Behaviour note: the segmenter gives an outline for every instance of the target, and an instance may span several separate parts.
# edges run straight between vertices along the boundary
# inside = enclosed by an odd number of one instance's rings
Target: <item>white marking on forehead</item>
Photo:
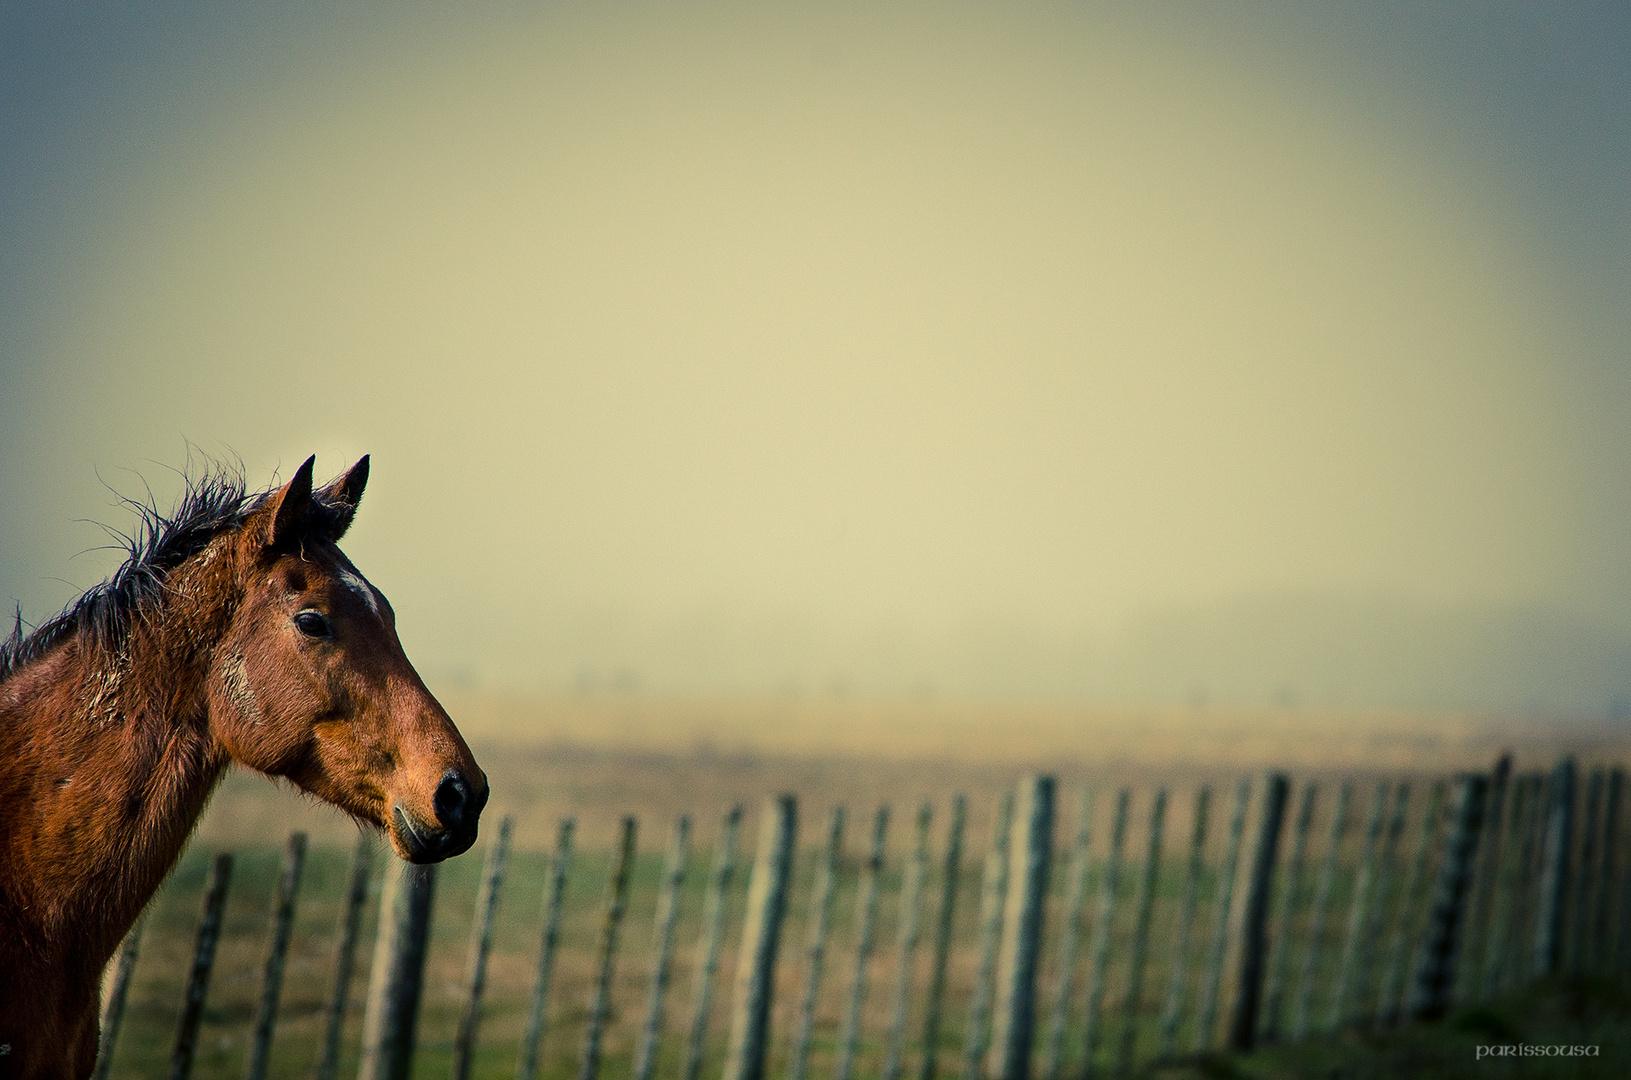
[[[378,616],[380,611],[374,590],[370,584],[358,574],[348,569],[342,568],[338,570],[338,577],[349,589],[356,593],[363,599],[374,614]]]

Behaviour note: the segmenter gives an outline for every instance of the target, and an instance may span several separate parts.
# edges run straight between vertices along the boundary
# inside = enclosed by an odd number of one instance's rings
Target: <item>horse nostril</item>
[[[454,772],[448,772],[440,783],[435,793],[433,803],[438,820],[446,827],[456,829],[463,825],[466,811],[469,801],[468,785],[462,776]]]

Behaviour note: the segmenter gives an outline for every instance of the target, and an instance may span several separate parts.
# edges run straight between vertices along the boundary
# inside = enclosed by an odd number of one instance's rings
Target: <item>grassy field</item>
[[[1520,768],[1548,768],[1565,751],[1588,761],[1624,756],[1631,747],[1631,726],[1623,722],[1563,722],[1466,714],[1283,709],[1097,709],[921,701],[881,702],[791,699],[676,701],[608,695],[541,700],[443,692],[442,699],[474,749],[493,786],[489,814],[515,816],[520,848],[547,847],[560,816],[577,816],[591,848],[609,844],[618,818],[631,813],[649,828],[686,812],[705,823],[736,801],[752,807],[769,794],[789,790],[802,796],[808,822],[840,802],[855,812],[885,802],[904,807],[962,792],[970,797],[971,827],[984,828],[992,798],[1027,770],[1054,773],[1067,790],[1080,785],[1191,788],[1198,783],[1228,784],[1241,775],[1276,767],[1300,776],[1438,775],[1455,769],[1486,768],[1502,750],[1515,750]],[[195,844],[224,848],[268,840],[266,822],[307,830],[315,841],[350,845],[356,828],[339,814],[255,776],[234,773],[201,822]]]
[[[1552,1080],[1621,1080],[1631,1072],[1631,988],[1622,980],[1552,980],[1483,1007],[1455,1012],[1442,1023],[1414,1025],[1381,1033],[1353,1032],[1313,1039],[1293,1046],[1267,1046],[1250,1055],[1209,1054],[1148,1071],[1152,1080],[1514,1080],[1525,1077]],[[1568,1057],[1477,1056],[1478,1046],[1522,1045],[1534,1047],[1591,1047],[1596,1055]]]
[[[1101,858],[1115,786],[1134,790],[1128,861],[1142,860],[1151,791],[1166,785],[1172,792],[1151,964],[1136,1022],[1143,1056],[1150,1055],[1178,930],[1175,918],[1193,789],[1203,782],[1214,788],[1208,862],[1217,865],[1234,778],[1279,765],[1304,778],[1355,780],[1357,816],[1373,776],[1424,780],[1456,768],[1486,765],[1503,746],[1518,750],[1520,768],[1543,768],[1566,750],[1590,761],[1612,757],[1618,733],[1607,726],[1571,728],[1455,715],[1176,711],[1125,712],[781,701],[680,704],[611,698],[542,702],[449,696],[445,701],[476,749],[494,789],[481,845],[440,868],[416,1077],[444,1077],[456,1026],[481,859],[499,814],[516,818],[515,846],[500,904],[476,1076],[512,1076],[535,956],[547,853],[562,815],[578,818],[580,853],[568,886],[568,917],[544,1053],[545,1076],[574,1076],[590,989],[590,960],[607,869],[606,851],[622,814],[638,817],[640,850],[602,1076],[626,1076],[643,1011],[661,856],[675,814],[693,814],[695,835],[658,1076],[678,1075],[682,1029],[688,1025],[703,876],[723,811],[738,801],[747,807],[739,851],[751,854],[761,801],[784,789],[799,794],[801,855],[779,974],[771,1073],[781,1073],[804,970],[801,956],[809,885],[828,808],[844,804],[851,818],[810,1075],[825,1076],[851,974],[858,848],[873,807],[888,802],[896,813],[858,1075],[876,1075],[895,960],[896,897],[914,807],[924,799],[936,807],[933,850],[941,850],[950,793],[966,793],[970,811],[940,1075],[956,1075],[973,970],[979,871],[998,795],[1028,768],[1057,773],[1062,791],[1055,845],[1069,845],[1079,792],[1097,788],[1094,853]],[[236,852],[237,862],[196,1064],[196,1076],[242,1075],[282,840],[291,828],[313,836],[273,1053],[273,1077],[310,1077],[317,1058],[347,867],[358,829],[341,815],[256,776],[234,772],[210,808],[190,849],[153,905],[112,1075],[133,1078],[160,1074],[168,1061],[209,858],[219,849]],[[1211,1058],[1190,1063],[1191,1075],[1231,1075],[1229,1069],[1279,1068],[1239,1075],[1336,1076],[1330,1065],[1370,1051],[1350,1041],[1258,1055],[1246,1064]],[[737,874],[711,1025],[709,1075],[718,1073],[747,874]],[[379,883],[361,943],[342,1075],[353,1075]],[[1042,986],[1051,989],[1066,882],[1062,864],[1053,879]],[[1111,1041],[1120,1029],[1126,948],[1118,947],[1110,971]],[[1203,905],[1189,947],[1196,981],[1211,909]],[[927,976],[927,949],[920,949],[913,975],[918,1002]],[[1131,933],[1132,904],[1123,902],[1116,927],[1120,943]],[[1065,1059],[1080,1068],[1079,1028]],[[1352,878],[1338,879],[1339,904]]]

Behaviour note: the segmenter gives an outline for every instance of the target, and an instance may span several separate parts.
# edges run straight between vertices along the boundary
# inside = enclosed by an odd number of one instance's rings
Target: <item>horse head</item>
[[[414,863],[435,862],[465,852],[476,840],[478,819],[489,795],[487,780],[459,732],[410,663],[397,637],[392,606],[355,568],[336,544],[351,523],[368,476],[366,455],[344,475],[314,492],[310,458],[286,484],[250,513],[236,536],[231,564],[239,597],[210,665],[207,686],[210,732],[236,761],[270,775],[287,778],[301,789],[385,830],[399,856]]]

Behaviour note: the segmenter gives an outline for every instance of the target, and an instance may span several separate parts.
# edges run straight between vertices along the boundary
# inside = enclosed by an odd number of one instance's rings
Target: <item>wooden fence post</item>
[[[1175,1051],[1178,1028],[1186,997],[1191,931],[1198,903],[1200,883],[1204,870],[1204,851],[1211,788],[1203,783],[1197,790],[1194,803],[1193,826],[1171,967],[1168,990],[1161,1023],[1159,1058],[1164,1059],[1171,1057]]]
[[[967,800],[960,793],[952,798],[952,812],[944,861],[942,867],[941,892],[933,950],[931,974],[925,1010],[923,1052],[918,1075],[920,1080],[935,1080],[941,1016],[955,910]]]
[[[634,1057],[633,1080],[651,1080],[661,1033],[664,999],[670,976],[673,940],[680,908],[680,890],[686,874],[689,849],[690,818],[682,814],[675,820],[666,857],[655,916],[653,948],[655,955],[645,1019]]]
[[[129,986],[138,954],[140,941],[146,918],[145,910],[126,935],[120,947],[113,974],[107,985],[100,1013],[98,1056],[91,1080],[106,1080],[126,1004]]]
[[[1439,780],[1432,785],[1424,811],[1422,823],[1409,877],[1401,890],[1395,927],[1377,1001],[1377,1021],[1382,1024],[1393,1024],[1398,1018],[1404,993],[1405,966],[1409,958],[1406,950],[1414,939],[1413,930],[1419,905],[1418,899],[1427,874],[1434,838],[1442,812],[1446,789],[1445,781]]]
[[[920,805],[917,817],[915,843],[911,860],[907,865],[900,895],[897,950],[897,975],[882,1076],[884,1080],[899,1080],[904,1046],[906,1024],[913,973],[913,960],[920,936],[920,901],[928,860],[929,831],[932,818],[932,804],[926,801]]]
[[[454,1080],[467,1080],[470,1070],[470,1058],[475,1048],[494,920],[513,826],[512,818],[506,815],[501,819],[496,840],[485,852],[482,877],[477,897],[468,954],[465,988],[465,1003],[455,1039],[451,1074]]]
[[[362,915],[367,902],[371,864],[372,838],[368,832],[360,832],[352,860],[345,908],[341,918],[334,980],[330,999],[325,1011],[325,1028],[321,1054],[317,1069],[317,1080],[333,1080],[337,1071],[345,1015],[349,1004],[350,990],[354,972],[356,945],[361,932]]]
[[[387,868],[364,1020],[359,1080],[406,1080],[410,1075],[433,903],[437,864],[415,865],[393,858]]]
[[[757,856],[750,880],[747,907],[736,976],[733,1013],[723,1080],[763,1080],[781,924],[785,913],[794,852],[796,847],[797,807],[794,795],[784,794],[767,802],[762,815]]]
[[[1585,815],[1573,874],[1572,915],[1567,919],[1568,931],[1566,935],[1567,961],[1565,968],[1570,974],[1580,974],[1586,969],[1589,928],[1597,884],[1598,850],[1605,773],[1600,769],[1593,769],[1588,775],[1585,800]]]
[[[1358,955],[1354,997],[1361,1012],[1357,1019],[1374,1020],[1374,1012],[1365,1012],[1376,999],[1370,994],[1372,973],[1375,964],[1377,945],[1385,932],[1399,849],[1406,828],[1410,795],[1409,782],[1400,782],[1396,787],[1393,810],[1383,841],[1373,893],[1374,897],[1372,913],[1362,934]]]
[[[1129,971],[1117,1066],[1117,1076],[1126,1077],[1131,1073],[1136,1045],[1137,1027],[1144,972],[1148,953],[1148,941],[1158,883],[1167,792],[1164,787],[1156,793],[1151,813],[1145,861],[1136,903],[1134,930],[1129,961]]]
[[[1597,876],[1600,883],[1596,908],[1592,916],[1591,937],[1592,971],[1607,975],[1613,971],[1612,960],[1615,946],[1610,919],[1616,886],[1619,881],[1616,862],[1621,843],[1620,825],[1625,777],[1622,768],[1613,768],[1608,772],[1600,868]]]
[[[1478,846],[1489,779],[1480,773],[1460,778],[1451,829],[1446,844],[1422,942],[1421,954],[1407,1010],[1411,1019],[1428,1020],[1441,1018],[1448,1009],[1454,984],[1456,956],[1473,861]]]
[[[1348,1022],[1348,1001],[1356,970],[1360,965],[1360,951],[1369,949],[1370,935],[1370,906],[1376,860],[1385,823],[1389,784],[1386,780],[1378,782],[1373,793],[1371,812],[1365,836],[1365,841],[1349,907],[1348,928],[1339,962],[1326,1025],[1326,1032],[1335,1032]]]
[[[1272,773],[1267,777],[1263,812],[1243,914],[1241,961],[1231,1028],[1230,1047],[1240,1052],[1250,1051],[1255,1043],[1266,956],[1266,926],[1272,891],[1273,874],[1290,782],[1284,773]]]
[[[1522,888],[1516,896],[1519,902],[1515,912],[1511,962],[1511,979],[1516,986],[1525,985],[1539,976],[1535,966],[1536,931],[1541,909],[1546,848],[1546,835],[1550,822],[1551,778],[1546,772],[1531,775],[1531,802],[1520,859]]]
[[[1618,881],[1617,910],[1610,913],[1613,920],[1611,941],[1605,951],[1604,960],[1610,974],[1622,973],[1631,967],[1631,851],[1627,851]]]
[[[551,862],[542,904],[540,943],[533,993],[529,1003],[518,1063],[517,1080],[534,1080],[537,1074],[538,1054],[545,1023],[547,1006],[558,948],[565,882],[572,858],[575,818],[568,817],[561,820],[558,827],[556,850]]]
[[[306,834],[298,831],[290,834],[282,861],[279,885],[270,926],[270,941],[263,971],[262,992],[245,1073],[246,1080],[263,1080],[268,1062],[294,914],[297,893],[303,867],[307,840]]]
[[[1300,1041],[1307,1035],[1318,976],[1319,961],[1323,945],[1324,929],[1332,898],[1342,845],[1346,834],[1352,795],[1352,784],[1345,781],[1340,786],[1331,824],[1328,843],[1317,881],[1291,1031],[1292,1041]]]
[[[233,857],[228,852],[215,856],[205,890],[202,915],[197,935],[194,957],[172,1054],[169,1076],[171,1080],[187,1080],[191,1069],[200,1021],[220,934],[223,909],[232,871]]]
[[[1508,751],[1499,757],[1490,775],[1490,786],[1486,801],[1485,824],[1475,867],[1463,951],[1465,961],[1458,966],[1466,1000],[1484,1001],[1484,973],[1487,969],[1488,947],[1493,930],[1491,922],[1507,833],[1504,822],[1512,769],[1512,754]]]
[[[1563,958],[1566,904],[1569,881],[1575,795],[1575,763],[1573,757],[1566,757],[1554,768],[1548,788],[1548,805],[1545,826],[1533,942],[1533,973],[1537,978],[1558,974]]]
[[[1110,955],[1113,947],[1114,917],[1131,795],[1129,788],[1123,788],[1118,791],[1106,860],[1101,871],[1099,903],[1096,914],[1092,954],[1087,985],[1087,1004],[1084,1035],[1084,1058],[1081,1077],[1085,1080],[1094,1073],[1098,1049],[1102,1038],[1102,1018]]]
[[[1010,845],[1009,889],[1005,904],[1004,927],[997,969],[997,999],[988,1074],[998,1080],[1029,1080],[1035,1016],[1037,971],[1042,938],[1045,900],[1051,860],[1056,782],[1053,776],[1033,775],[1023,779],[1019,787]]]
[[[985,861],[979,918],[978,964],[965,1033],[962,1080],[981,1080],[988,1041],[996,960],[1002,927],[1002,918],[1008,884],[1008,853],[1009,833],[1014,807],[1014,794],[1009,790],[1000,798],[993,827],[992,844]]]
[[[836,879],[838,874],[845,820],[845,807],[835,805],[829,817],[827,839],[813,885],[807,927],[805,986],[799,1009],[797,1026],[789,1064],[789,1080],[804,1080],[813,1030],[815,1012],[823,970]]]
[[[1227,950],[1230,915],[1235,887],[1235,880],[1250,792],[1249,779],[1242,778],[1237,782],[1227,843],[1216,886],[1214,923],[1206,970],[1203,976],[1201,1004],[1198,1010],[1193,1049],[1198,1052],[1211,1048],[1223,970]]]
[[[850,1080],[856,1043],[859,1037],[862,1005],[866,996],[868,969],[874,942],[879,880],[883,870],[885,842],[889,818],[889,806],[883,805],[876,811],[869,855],[863,867],[857,898],[856,918],[857,942],[851,985],[838,1046],[835,1080]]]
[[[1487,1001],[1499,993],[1509,974],[1512,924],[1519,907],[1518,894],[1523,887],[1525,836],[1532,801],[1528,776],[1511,778],[1508,795],[1504,801],[1504,826],[1502,830],[1502,849],[1492,871],[1496,881],[1491,898],[1489,921],[1483,954],[1482,968],[1478,973],[1475,995],[1477,1001]]]
[[[1080,924],[1089,882],[1091,833],[1095,794],[1091,789],[1084,789],[1079,798],[1077,827],[1068,874],[1068,893],[1062,930],[1058,966],[1058,985],[1044,1053],[1042,1080],[1058,1080],[1065,1031],[1069,1017],[1080,934]]]
[[[1303,881],[1308,838],[1317,801],[1318,782],[1310,780],[1304,783],[1293,830],[1293,843],[1285,870],[1280,907],[1281,915],[1267,977],[1260,1029],[1260,1039],[1272,1042],[1278,1039],[1286,985],[1295,935],[1295,922],[1304,888]]]
[[[636,851],[637,821],[626,815],[621,821],[607,885],[605,906],[595,957],[593,990],[577,1077],[581,1080],[598,1080],[604,1025],[610,1010],[610,1001],[620,927],[626,909],[629,883]]]
[[[726,813],[716,845],[713,864],[705,899],[694,980],[692,1019],[688,1036],[683,1074],[685,1080],[699,1080],[711,1010],[711,1000],[720,942],[729,906],[729,890],[734,873],[736,841],[742,815],[742,807],[736,804]]]

